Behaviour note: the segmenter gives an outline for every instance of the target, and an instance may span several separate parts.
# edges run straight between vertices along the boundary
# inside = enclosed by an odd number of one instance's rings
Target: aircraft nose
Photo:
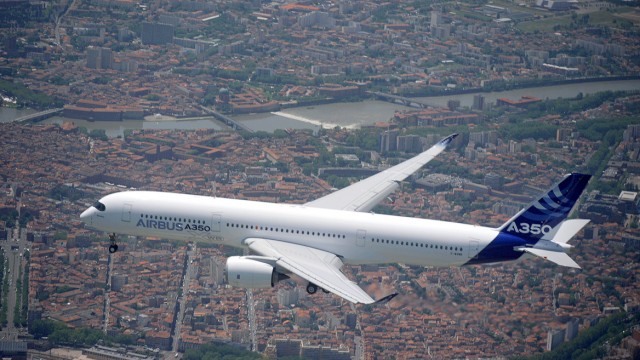
[[[84,222],[89,225],[92,225],[93,211],[93,209],[92,208],[88,208],[80,215],[80,219]]]

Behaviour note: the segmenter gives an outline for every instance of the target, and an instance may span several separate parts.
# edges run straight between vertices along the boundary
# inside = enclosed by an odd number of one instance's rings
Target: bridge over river
[[[422,109],[432,107],[434,106],[409,98],[395,95],[374,91],[367,91],[367,93],[375,96],[376,98],[394,103],[398,103],[406,106],[418,108]]]
[[[56,109],[51,109],[35,113],[20,117],[10,121],[11,122],[26,122],[43,120],[52,116],[60,114],[63,110],[63,108],[54,108]]]

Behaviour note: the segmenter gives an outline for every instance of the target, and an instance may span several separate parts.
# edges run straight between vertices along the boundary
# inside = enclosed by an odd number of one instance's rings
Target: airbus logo
[[[211,230],[210,226],[204,225],[189,224],[183,225],[185,224],[175,222],[159,220],[144,219],[140,219],[135,226],[152,229],[166,230],[183,231],[183,230],[202,231],[208,232]]]

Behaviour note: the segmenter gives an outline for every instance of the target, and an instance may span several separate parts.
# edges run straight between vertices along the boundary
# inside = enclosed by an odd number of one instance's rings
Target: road
[[[23,255],[25,251],[29,249],[29,245],[26,239],[26,230],[21,231],[16,228],[9,231],[8,239],[0,239],[0,248],[4,254],[5,264],[3,271],[5,276],[8,280],[7,284],[9,287],[8,295],[9,293],[7,308],[7,326],[0,331],[0,340],[17,340],[18,335],[27,331],[21,327],[16,328],[14,325],[14,311],[16,304],[19,300],[19,295],[16,286],[18,278],[23,275],[24,259]],[[23,284],[23,286],[28,286],[28,284]]]
[[[253,351],[257,351],[257,346],[256,335],[257,329],[255,307],[255,302],[253,298],[253,294],[251,289],[246,289],[247,300],[248,312],[248,317],[250,334],[251,350]]]
[[[365,335],[360,322],[360,317],[354,304],[352,302],[350,305],[352,311],[357,314],[356,321],[356,325],[355,329],[356,329],[354,340],[355,348],[355,353],[354,360],[364,360],[366,352],[365,345]]]
[[[55,15],[55,32],[56,42],[57,46],[63,49],[64,52],[64,47],[62,47],[60,29],[60,25],[62,21],[62,18],[67,15],[70,10],[76,6],[76,1],[78,0],[73,0],[63,11],[63,13],[59,15]]]
[[[181,328],[186,308],[186,300],[189,289],[189,285],[191,278],[197,274],[198,269],[197,265],[193,261],[197,252],[197,248],[195,244],[191,244],[187,253],[186,268],[183,274],[183,279],[181,295],[177,300],[178,302],[178,310],[175,315],[176,317],[175,326],[172,332],[173,335],[172,352],[177,353],[179,348]]]
[[[107,273],[107,277],[106,281],[107,283],[107,289],[104,295],[104,319],[103,330],[105,334],[107,333],[109,324],[110,300],[111,282],[113,271],[114,253],[109,253]]]

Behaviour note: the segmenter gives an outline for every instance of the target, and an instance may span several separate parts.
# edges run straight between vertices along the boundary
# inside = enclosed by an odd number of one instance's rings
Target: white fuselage
[[[446,266],[465,264],[498,236],[498,231],[492,228],[448,222],[366,213],[316,208],[302,205],[278,204],[160,192],[132,191],[112,194],[100,200],[105,206],[104,212],[92,207],[83,213],[81,217],[89,227],[104,231],[139,236],[152,236],[171,239],[226,245],[245,249],[244,239],[259,238],[294,243],[326,251],[338,255],[346,264],[402,263],[413,265]]]

